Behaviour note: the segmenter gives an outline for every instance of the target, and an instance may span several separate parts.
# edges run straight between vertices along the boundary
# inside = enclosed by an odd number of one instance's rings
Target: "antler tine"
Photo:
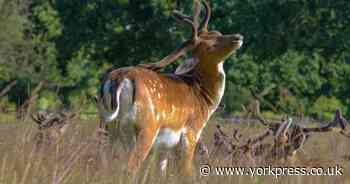
[[[270,132],[272,131],[268,130],[266,131],[262,134],[258,136],[255,138],[249,138],[246,143],[240,146],[239,145],[239,149],[244,149],[242,150],[248,151],[256,147],[257,147],[257,145],[261,144],[263,140],[264,140],[272,133]]]
[[[343,131],[346,127],[347,121],[342,115],[342,113],[340,109],[336,109],[335,115],[334,122],[339,124],[342,130],[343,128]]]
[[[196,42],[198,38],[197,39],[198,32],[197,27],[195,23],[195,18],[193,17],[191,17],[184,15],[177,11],[174,11],[173,14],[176,20],[181,21],[179,22],[184,22],[190,25],[191,25],[192,33],[192,40],[190,41],[195,42]]]
[[[220,134],[221,135],[225,137],[227,137],[229,136],[225,134],[227,133],[224,133],[220,125],[218,124],[217,123],[216,127],[218,131]]]
[[[268,130],[266,131],[262,134],[255,138],[251,140],[251,145],[254,146],[259,143],[261,142],[268,137],[271,133],[271,132],[272,131]]]
[[[319,127],[306,128],[302,128],[302,129],[304,133],[317,132],[325,132],[334,131],[334,127],[333,122],[329,123],[327,125]]]
[[[335,116],[333,121],[328,123],[327,125],[321,127],[309,128],[303,128],[303,132],[307,133],[312,132],[327,132],[332,131],[340,133],[345,136],[348,137],[350,137],[350,135],[349,135],[346,133],[344,131],[346,127],[347,121],[343,117],[340,109],[337,109],[335,113]],[[340,125],[340,129],[336,127],[337,125],[338,124]]]
[[[234,129],[233,134],[233,138],[237,141],[235,142],[240,142],[241,140],[240,139],[242,136],[237,129]]]
[[[46,120],[47,119],[43,113],[38,113],[37,116],[37,120],[41,121],[42,122]]]
[[[55,117],[51,117],[53,116],[49,114],[45,114],[37,113],[35,117],[32,113],[31,118],[31,119],[39,125],[39,126],[44,127],[48,126],[49,124],[50,123],[55,120]]]
[[[198,38],[198,19],[200,14],[201,4],[199,1],[200,0],[195,0],[194,3],[194,10],[193,19],[194,29],[192,33],[193,34],[192,37],[193,40],[197,40]]]
[[[199,0],[194,0],[194,13],[192,17],[192,18],[188,16],[182,14],[177,11],[173,12],[174,17],[178,20],[186,23],[190,25],[191,25],[192,31],[192,35],[191,39],[183,43],[182,45],[169,55],[164,58],[160,61],[158,62],[147,64],[140,64],[139,66],[156,71],[160,70],[166,66],[176,61],[179,57],[183,56],[187,52],[193,49],[198,43],[198,19],[200,12],[200,4]]]
[[[191,25],[192,29],[192,41],[195,43],[198,39],[198,20],[200,13],[200,4],[199,0],[194,0],[194,13],[192,17],[188,16],[183,14],[178,11],[173,11],[173,14],[174,16],[178,21],[187,23],[187,24]]]
[[[32,113],[31,115],[31,119],[35,122],[40,125],[42,122],[41,120],[40,122],[39,116],[40,115],[36,114],[36,118]]]
[[[208,25],[211,15],[211,11],[210,7],[209,2],[208,0],[204,0],[203,2],[205,9],[205,16],[203,20],[200,25],[198,30],[201,32],[207,32],[208,30]]]

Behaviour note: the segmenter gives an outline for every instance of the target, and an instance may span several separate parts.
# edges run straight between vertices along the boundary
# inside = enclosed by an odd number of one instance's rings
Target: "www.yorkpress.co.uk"
[[[341,176],[344,172],[342,167],[338,165],[331,167],[275,167],[271,166],[261,167],[233,167],[215,166],[211,166],[207,164],[200,165],[200,175],[205,176],[252,176],[250,177],[257,176],[273,176],[277,178],[281,176]]]

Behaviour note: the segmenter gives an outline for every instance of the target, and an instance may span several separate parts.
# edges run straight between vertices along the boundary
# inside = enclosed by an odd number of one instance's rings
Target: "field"
[[[126,165],[127,155],[123,150],[119,142],[113,145],[107,168],[102,168],[101,161],[97,147],[97,143],[95,131],[98,125],[97,120],[77,120],[73,122],[68,131],[58,140],[57,144],[52,144],[39,148],[35,146],[34,140],[35,135],[38,131],[37,126],[34,122],[30,120],[23,122],[15,120],[12,116],[2,115],[0,121],[0,183],[24,184],[27,183],[31,184],[64,183],[125,183],[130,179],[124,172]],[[181,183],[185,180],[191,183],[350,183],[350,174],[349,176],[350,163],[349,159],[350,155],[350,142],[345,138],[335,133],[314,134],[310,139],[298,153],[293,166],[319,167],[326,167],[338,165],[343,167],[343,176],[283,176],[276,178],[272,176],[200,176],[199,171],[199,166],[203,163],[208,163],[214,166],[248,166],[253,163],[245,163],[244,158],[231,158],[233,159],[240,160],[239,165],[233,165],[218,154],[212,154],[215,147],[213,143],[213,136],[217,122],[214,117],[208,124],[204,131],[201,138],[208,148],[210,154],[209,159],[205,160],[198,152],[196,155],[196,162],[194,170],[194,176],[190,178],[179,177],[174,168],[176,162],[170,162],[168,172],[166,176],[160,176],[158,169],[155,164],[153,155],[149,157],[136,177],[136,183]],[[263,127],[256,125],[225,123],[222,129],[229,133],[232,128],[238,128],[243,135],[254,135],[258,132],[262,131]],[[256,163],[255,167],[260,166]]]

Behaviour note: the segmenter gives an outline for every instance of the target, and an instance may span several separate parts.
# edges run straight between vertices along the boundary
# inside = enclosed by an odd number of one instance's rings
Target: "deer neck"
[[[223,61],[217,63],[217,62],[204,61],[200,61],[195,69],[195,72],[199,75],[200,93],[205,99],[209,107],[210,112],[211,111],[215,111],[221,100],[223,96],[225,87],[225,73],[223,67]]]

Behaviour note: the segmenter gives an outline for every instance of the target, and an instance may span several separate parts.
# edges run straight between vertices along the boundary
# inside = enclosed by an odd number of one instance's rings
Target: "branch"
[[[0,98],[7,94],[11,89],[11,88],[17,84],[17,80],[14,80],[12,81],[7,85],[6,86],[0,93]]]

